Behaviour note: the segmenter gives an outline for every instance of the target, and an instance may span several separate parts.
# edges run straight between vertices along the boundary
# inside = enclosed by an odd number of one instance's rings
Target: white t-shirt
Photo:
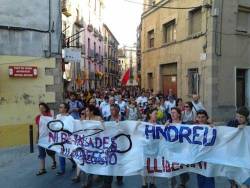
[[[147,97],[143,96],[141,96],[137,98],[136,101],[139,106],[145,106],[148,101]]]
[[[205,108],[201,102],[196,103],[193,101],[192,100],[193,107],[196,112],[200,110],[205,110]]]
[[[109,117],[111,114],[110,108],[110,104],[105,101],[103,101],[100,105],[101,112],[103,117]]]
[[[116,102],[116,104],[118,104],[120,108],[120,112],[124,112],[123,113],[126,111],[127,105],[125,101],[120,101],[122,102]]]
[[[137,121],[138,119],[138,109],[135,107],[131,108],[133,107],[128,106],[128,120],[132,120]]]
[[[71,132],[74,132],[74,121],[75,119],[70,115],[63,115],[59,114],[56,116],[56,120],[61,120],[62,122],[63,120],[64,126],[63,128]],[[60,126],[62,125],[58,123],[59,128]]]
[[[175,99],[172,103],[169,101],[165,101],[164,105],[166,109],[167,110],[169,111],[167,111],[170,115],[171,113],[171,108],[175,107],[176,105]]]
[[[104,101],[102,99],[98,98],[96,98],[96,107],[100,107],[98,106]]]
[[[189,122],[193,121],[194,123],[196,116],[196,111],[195,113],[192,109],[190,112],[185,112],[187,111],[182,112],[182,122]]]

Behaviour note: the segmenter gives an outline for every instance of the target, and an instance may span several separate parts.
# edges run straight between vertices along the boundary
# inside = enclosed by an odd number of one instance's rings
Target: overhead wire
[[[164,6],[156,4],[150,4],[137,2],[129,0],[123,0],[130,3],[141,5],[144,6],[146,6],[154,8],[160,8],[169,9],[184,10],[195,9],[200,7],[202,6],[192,7],[180,7]]]

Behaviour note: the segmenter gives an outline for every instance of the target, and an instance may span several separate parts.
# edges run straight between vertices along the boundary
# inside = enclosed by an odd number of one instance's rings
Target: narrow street
[[[72,171],[70,162],[67,164],[67,168],[65,176],[60,177],[56,177],[56,170],[50,170],[50,164],[47,164],[47,174],[39,177],[38,178],[35,174],[38,167],[37,153],[29,154],[29,147],[21,147],[23,148],[0,150],[0,156],[1,161],[0,166],[0,181],[1,187],[10,188],[66,188],[70,187],[75,188],[79,188],[81,184],[72,184],[71,179],[74,175],[74,171]],[[141,188],[141,180],[140,176],[134,176],[132,177],[125,177],[123,186],[119,186],[122,188]],[[224,178],[216,178],[216,188],[228,188],[230,183]],[[170,181],[163,178],[157,178],[156,182],[158,188],[168,188]],[[191,180],[188,184],[188,188],[196,188],[196,176],[191,174]],[[92,188],[97,188],[101,187],[101,183],[95,183]],[[113,184],[113,188],[118,188],[115,182]]]

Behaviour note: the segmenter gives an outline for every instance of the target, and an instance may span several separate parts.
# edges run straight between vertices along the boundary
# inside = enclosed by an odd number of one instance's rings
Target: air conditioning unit
[[[219,15],[219,8],[214,8],[212,11],[212,16],[214,17],[218,17]]]

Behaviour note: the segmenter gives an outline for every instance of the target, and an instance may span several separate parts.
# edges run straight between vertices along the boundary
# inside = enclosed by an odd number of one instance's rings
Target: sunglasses
[[[81,113],[81,115],[85,115],[85,113]]]

